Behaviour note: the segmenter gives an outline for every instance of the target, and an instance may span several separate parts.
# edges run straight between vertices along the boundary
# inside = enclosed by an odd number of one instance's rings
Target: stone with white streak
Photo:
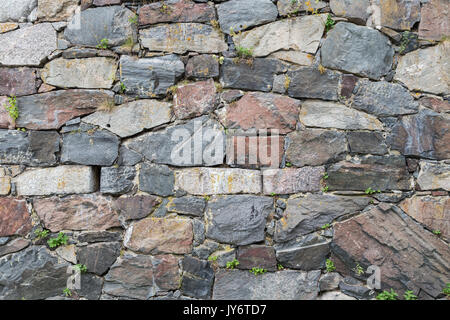
[[[421,161],[420,164],[420,170],[417,178],[417,182],[421,190],[435,190],[442,189],[450,192],[450,164],[447,164],[435,162]]]

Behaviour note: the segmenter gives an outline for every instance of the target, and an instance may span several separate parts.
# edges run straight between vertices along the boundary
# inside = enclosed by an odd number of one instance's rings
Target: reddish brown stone
[[[31,219],[26,206],[26,201],[21,199],[9,198],[0,198],[0,237],[10,236],[15,235],[25,235],[32,229]]]
[[[180,279],[179,266],[180,258],[172,255],[161,255],[153,257],[153,274],[155,283],[160,289],[165,290],[175,290],[179,288],[180,283]]]
[[[449,0],[431,0],[423,4],[421,11],[421,20],[419,26],[419,38],[423,39],[434,40],[440,40],[444,37],[450,35],[449,9]]]
[[[124,197],[118,198],[113,205],[117,209],[120,216],[127,220],[135,220],[144,218],[148,216],[155,208],[155,207],[161,203],[161,199],[155,196],[145,195],[136,195],[138,196]]]
[[[227,159],[227,164],[232,165],[249,168],[256,168],[261,166],[266,167],[272,167],[279,168],[282,158],[284,150],[284,136],[237,136],[229,136],[227,140],[227,147],[226,151]]]
[[[5,105],[8,105],[8,97],[4,96],[0,96],[0,128],[5,129],[9,128],[10,129],[14,129],[15,127],[15,122],[10,116],[8,111],[6,110]]]
[[[437,112],[443,112],[441,113],[449,112],[450,110],[450,103],[449,101],[433,97],[424,97],[419,100],[420,104]]]
[[[354,87],[355,88],[357,81],[358,83],[359,78],[353,75],[348,74],[344,74],[342,77],[341,90],[341,95],[347,98],[350,98],[352,95]]]
[[[448,195],[448,192],[446,191],[431,191],[431,195],[434,196],[444,196]]]
[[[192,1],[184,0],[171,0],[171,1],[151,3],[142,7],[139,12],[139,24],[144,25],[168,22],[209,22],[215,19],[215,11],[214,6],[208,3],[196,3]]]
[[[36,74],[36,70],[32,68],[0,68],[0,95],[13,96],[20,96],[33,94],[37,92],[38,83]]]
[[[275,94],[254,92],[255,93],[248,93],[238,101],[232,104],[227,108],[226,123],[227,128],[248,130],[249,129],[278,129],[281,134],[287,133],[295,129],[299,114],[300,101],[291,98]]]
[[[1,246],[0,247],[0,257],[11,253],[17,252],[27,247],[30,243],[30,241],[22,238],[19,238],[12,240],[5,245]]]
[[[112,206],[112,198],[101,196],[94,194],[87,195],[75,195],[62,198],[54,197],[34,200],[34,208],[37,214],[46,227],[53,232],[57,232],[63,230],[86,230],[97,231],[106,230],[110,228],[120,226],[117,213]]]
[[[236,258],[239,262],[238,269],[251,269],[254,267],[263,268],[269,271],[276,271],[277,267],[277,262],[274,248],[269,246],[259,245],[253,245],[249,246],[239,247]]]
[[[397,207],[382,202],[380,205],[367,212],[345,221],[334,224],[334,236],[332,246],[333,257],[331,258],[340,274],[354,275],[354,266],[358,263],[364,268],[373,265],[380,267],[381,281],[381,287],[388,290],[392,287],[401,297],[405,290],[422,290],[434,297],[439,296],[448,281],[450,254],[450,246],[419,225]]]
[[[216,103],[216,89],[213,79],[177,87],[174,99],[174,105],[173,109],[175,114],[178,119],[185,119],[199,116],[210,112],[215,109]]]

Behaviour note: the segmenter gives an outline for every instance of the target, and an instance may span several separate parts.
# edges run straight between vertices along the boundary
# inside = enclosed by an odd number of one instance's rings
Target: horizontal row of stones
[[[429,229],[447,219],[450,197],[415,196],[402,201],[398,206],[382,203],[375,207],[371,205],[360,215],[334,224],[334,237],[331,241],[327,232],[310,233],[333,220],[363,210],[370,202],[370,197],[352,197],[329,195],[308,195],[287,200],[285,217],[278,221],[269,233],[274,233],[274,246],[255,244],[264,241],[266,220],[273,210],[273,198],[244,195],[212,198],[207,202],[198,198],[174,198],[167,207],[172,212],[183,215],[206,216],[205,221],[178,216],[163,218],[148,216],[161,201],[151,196],[124,197],[113,201],[96,194],[63,198],[34,199],[33,207],[44,226],[55,232],[62,230],[78,230],[70,233],[70,244],[51,252],[35,240],[32,247],[29,240],[18,238],[10,241],[0,238],[5,245],[0,247],[0,282],[2,286],[0,295],[3,299],[44,298],[59,295],[66,285],[68,263],[83,263],[89,268],[81,294],[95,300],[101,294],[114,297],[144,299],[180,289],[184,295],[197,298],[210,298],[214,283],[213,299],[243,298],[252,299],[267,299],[267,285],[274,290],[269,293],[285,299],[317,299],[318,292],[337,289],[358,298],[371,298],[370,290],[354,280],[344,281],[336,274],[320,275],[330,251],[340,273],[360,263],[364,268],[374,263],[390,274],[383,278],[383,286],[403,291],[412,287],[415,293],[423,290],[426,297],[438,297],[447,279],[448,267],[445,263],[450,257],[450,249],[447,245],[412,219],[424,222]],[[33,229],[25,200],[1,198],[0,217],[15,216],[1,224],[0,236],[10,236],[12,232],[23,235]],[[216,270],[235,258],[240,262],[238,269],[264,268],[271,272],[258,279],[247,272]],[[410,259],[386,259],[380,263],[379,254],[392,254],[397,252]],[[417,265],[425,254],[431,251],[426,264],[421,265],[421,275],[417,278]],[[120,227],[123,221],[128,221],[125,233],[103,230],[114,227]],[[369,256],[365,254],[368,244],[375,254]],[[278,263],[291,270],[278,271]],[[29,267],[36,271],[30,279]],[[211,256],[214,264],[204,260]],[[401,267],[402,273],[391,271]],[[39,284],[39,290],[33,290]]]

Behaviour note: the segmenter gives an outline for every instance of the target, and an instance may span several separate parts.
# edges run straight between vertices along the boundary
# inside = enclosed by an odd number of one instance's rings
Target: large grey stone
[[[274,238],[276,242],[285,242],[320,229],[323,225],[331,223],[336,219],[344,215],[357,213],[362,210],[370,203],[370,197],[356,197],[319,194],[308,194],[308,195],[296,198],[289,199],[284,213],[284,217],[276,223]]]
[[[352,103],[353,108],[373,114],[377,116],[392,116],[415,113],[418,111],[418,104],[408,90],[398,84],[393,84],[385,81],[373,82],[367,80],[363,80],[358,82],[354,90],[355,94]]]
[[[238,195],[234,196],[214,196],[208,203],[206,210],[206,237],[224,243],[228,243],[238,245],[245,245],[262,241],[264,240],[264,230],[267,216],[273,211],[273,199],[269,197],[265,197],[244,195]]]
[[[229,34],[230,32],[230,27],[235,32],[249,28],[256,25],[259,25],[276,20],[278,15],[278,11],[277,8],[273,2],[269,0],[231,0],[216,6],[219,20],[220,27],[224,33]]]
[[[128,192],[132,190],[134,184],[133,183],[136,173],[135,167],[101,167],[100,188],[100,192],[110,194],[123,194]]]
[[[121,244],[118,242],[105,242],[103,243],[91,244],[77,248],[77,262],[86,266],[88,272],[97,274],[98,275],[102,275],[108,271],[108,270],[115,261],[120,254]]]
[[[221,269],[216,275],[216,279],[214,284],[213,295],[213,300],[312,300],[316,299],[319,291],[318,284],[320,274],[320,270],[306,272],[290,270],[273,273],[267,273],[256,276],[247,271],[235,270],[225,270]]]
[[[387,37],[377,31],[367,27],[359,26],[350,23],[340,22],[330,31],[321,48],[321,60],[323,66],[331,68],[345,71],[368,77],[372,79],[378,80],[390,71],[392,64],[394,51]]]
[[[183,196],[185,197],[175,198],[171,199],[169,203],[167,204],[167,208],[169,212],[174,212],[178,214],[197,216],[203,216],[204,211],[206,206],[206,201],[204,198],[188,196]]]
[[[417,182],[421,190],[433,190],[442,189],[450,192],[450,164],[432,162],[424,161],[420,161],[420,169],[419,173],[417,177]]]
[[[339,85],[341,81],[341,74],[330,70],[320,71],[315,67],[302,67],[287,73],[287,79],[289,80],[289,84],[287,90],[289,96],[297,98],[316,98],[326,100],[338,100],[339,96]]]
[[[3,22],[13,21],[20,22],[25,22],[31,13],[37,6],[37,0],[3,0],[0,9],[0,23]]]
[[[57,49],[57,34],[51,23],[41,23],[2,34],[0,34],[0,64],[8,66],[39,66],[51,53]]]
[[[162,196],[168,196],[174,194],[174,180],[175,180],[173,171],[168,167],[164,165],[158,165],[146,163],[143,163],[139,172],[139,189],[142,191]]]
[[[382,155],[386,154],[388,150],[382,132],[355,131],[347,132],[347,139],[349,147],[349,151],[352,153],[371,154],[378,155]]]
[[[103,130],[96,130],[93,132],[79,132],[64,134],[63,139],[61,157],[61,162],[66,163],[71,163],[104,166],[111,166],[117,157],[119,147],[120,139],[108,132]]]
[[[200,299],[208,299],[211,295],[211,291],[214,280],[214,272],[209,262],[200,260],[189,256],[186,256],[183,260],[182,264],[183,270],[183,275],[181,285],[181,292],[185,295]]]
[[[56,256],[52,255],[48,249],[43,246],[31,246],[25,250],[0,258],[0,299],[5,300],[36,300],[61,295],[64,289],[67,285],[67,280],[70,275],[67,271],[70,264],[64,261],[60,261]]]
[[[166,102],[161,102],[157,100],[138,100],[121,105],[112,107],[111,111],[100,111],[84,118],[83,117],[83,122],[99,126],[114,133],[123,138],[134,135],[146,129],[149,129],[160,125],[169,122],[171,118],[171,105]]]
[[[140,40],[143,46],[152,51],[158,51],[182,54],[188,51],[192,51],[202,53],[217,53],[228,50],[228,47],[223,38],[222,34],[211,26],[197,23],[178,23],[176,24],[159,25],[146,29],[140,30]]]
[[[124,44],[129,38],[134,39],[136,36],[136,24],[130,23],[129,19],[134,18],[135,14],[130,10],[124,7],[118,6],[109,6],[107,7],[93,8],[82,11],[74,15],[64,32],[64,37],[74,45],[82,45],[95,46],[99,45],[102,39],[107,39],[110,46],[118,46]]]
[[[181,77],[184,72],[184,63],[175,55],[170,55],[158,57],[138,59],[129,56],[123,55],[120,60],[120,79],[126,89],[126,93],[139,96],[144,98],[148,97],[161,96],[165,95],[168,89]]]
[[[160,163],[178,166],[185,166],[206,165],[208,166],[222,164],[224,159],[225,145],[224,131],[221,125],[215,120],[210,119],[207,115],[202,117],[193,119],[186,123],[170,127],[161,131],[147,133],[131,140],[128,145],[129,148],[142,154],[149,160],[155,163]]]

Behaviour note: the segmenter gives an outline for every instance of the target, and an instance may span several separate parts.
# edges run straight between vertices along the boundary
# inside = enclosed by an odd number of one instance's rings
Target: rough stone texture
[[[321,292],[324,291],[329,291],[333,290],[338,289],[340,281],[341,281],[342,277],[336,272],[330,272],[321,276],[320,280],[319,281],[319,287]]]
[[[142,191],[162,196],[168,196],[174,194],[174,187],[175,179],[173,171],[164,165],[157,165],[146,163],[144,163],[141,168],[139,174],[139,189]]]
[[[448,20],[449,10],[448,1],[444,0],[431,0],[422,4],[421,13],[421,20],[419,26],[419,37],[422,39],[437,40],[441,40],[442,37],[450,35],[450,24]]]
[[[378,116],[392,116],[415,113],[418,111],[418,104],[408,90],[398,84],[393,84],[384,81],[374,82],[364,80],[357,83],[355,90],[355,95],[353,99],[352,106],[354,108]]]
[[[293,50],[296,52],[302,52],[314,54],[317,50],[325,28],[326,15],[312,15],[283,20],[264,25],[243,33],[233,39],[237,45],[247,48],[251,48],[255,57],[263,57],[280,50]]]
[[[91,89],[99,88],[110,89],[114,80],[117,67],[117,64],[115,60],[109,58],[99,57],[92,57],[94,58],[78,59],[66,59],[60,58],[50,61],[41,72],[42,78],[46,84],[58,87],[67,88],[93,88]]]
[[[317,298],[318,292],[318,282],[320,275],[320,271],[314,271],[306,272],[290,270],[273,273],[267,273],[256,276],[247,271],[235,270],[220,270],[216,275],[213,297],[214,300],[313,300]]]
[[[255,92],[245,94],[239,101],[229,106],[226,111],[226,118],[225,127],[232,129],[241,129],[245,130],[254,129],[278,130],[281,134],[290,132],[295,129],[298,118],[300,102],[294,99],[270,93],[261,93]],[[256,113],[259,117],[254,117]]]
[[[187,196],[183,196],[185,197],[175,198],[171,199],[169,203],[167,204],[167,208],[169,212],[174,212],[178,214],[197,216],[203,216],[204,211],[206,206],[206,200],[203,198]]]
[[[419,104],[431,109],[437,112],[450,113],[450,103],[448,100],[444,100],[437,97],[426,96],[419,99]]]
[[[36,70],[31,68],[0,68],[0,95],[13,96],[20,96],[33,94],[37,92],[38,83],[37,80]]]
[[[119,46],[125,43],[129,38],[134,39],[136,32],[136,26],[128,21],[136,15],[129,9],[119,6],[108,6],[110,7],[94,8],[88,9],[74,15],[64,32],[65,38],[71,43],[75,45],[99,46],[101,39],[108,39],[108,46]]]
[[[26,201],[22,199],[12,198],[0,198],[0,237],[10,236],[15,235],[25,235],[31,230],[32,226],[31,221],[31,217],[27,210]]]
[[[65,134],[63,135],[63,139],[61,157],[61,162],[66,163],[70,163],[90,165],[99,165],[108,166],[112,165],[118,154],[119,145],[120,141],[116,136],[106,131],[102,130],[101,131],[87,132],[77,132]]]
[[[21,238],[17,238],[13,240],[12,240],[6,244],[1,246],[0,247],[0,257],[4,256],[8,254],[20,251],[29,246],[30,242],[31,241]]]
[[[186,0],[169,0],[169,1],[147,4],[141,7],[139,11],[139,24],[144,25],[171,22],[209,22],[215,19],[215,11],[214,6],[210,3],[197,3]]]
[[[316,166],[332,162],[336,162],[344,159],[347,149],[346,135],[341,132],[318,129],[308,129],[301,131],[296,131],[288,135],[288,146],[286,150],[286,160],[292,164],[299,167],[306,166]]]
[[[67,280],[69,276],[67,269],[70,264],[64,261],[58,261],[57,257],[52,255],[49,250],[42,246],[32,246],[20,252],[8,255],[0,259],[0,298],[3,300],[37,300],[60,295],[66,286]]]
[[[143,46],[153,51],[171,52],[181,54],[187,51],[195,51],[201,53],[216,53],[226,51],[228,47],[223,38],[223,35],[212,27],[208,25],[193,23],[174,23],[176,24],[161,25],[140,30],[140,38]]]
[[[37,14],[37,18],[41,21],[59,21],[66,20],[72,16],[77,8],[79,1],[77,0],[38,0]]]
[[[77,249],[77,257],[78,263],[82,264],[86,266],[88,272],[97,274],[98,275],[102,275],[108,271],[111,266],[116,260],[120,253],[121,243],[116,242],[104,243],[100,243],[84,246]]]
[[[181,292],[185,295],[193,297],[200,299],[206,299],[210,298],[211,294],[211,289],[213,284],[214,278],[214,272],[211,267],[209,262],[200,260],[192,257],[186,256],[183,260],[182,264],[183,270],[183,275],[181,285]]]
[[[205,212],[207,224],[206,225],[206,237],[220,242],[238,245],[245,245],[262,241],[264,240],[264,230],[266,218],[273,211],[273,201],[270,197],[266,197],[242,195],[237,195],[233,196],[215,196],[209,201]]]
[[[367,156],[363,157],[359,160],[353,159],[349,161],[344,161],[331,165],[327,170],[329,177],[326,182],[330,190],[366,190],[370,188],[375,191],[398,190],[407,190],[411,189],[409,177],[404,157],[392,155],[387,157],[377,156]]]
[[[355,131],[347,132],[347,139],[349,146],[350,152],[355,153],[368,154],[379,155],[383,155],[387,153],[387,146],[385,143],[382,133],[378,132]]]
[[[337,100],[339,96],[338,93],[339,85],[341,78],[340,74],[330,70],[320,71],[315,67],[302,67],[292,71],[288,72],[287,76],[289,83],[287,90],[289,96],[296,98],[318,98],[326,100]]]
[[[16,122],[16,126],[34,130],[39,130],[58,129],[71,119],[94,112],[94,110],[104,104],[109,104],[113,102],[113,93],[109,91],[85,90],[76,90],[61,90],[18,98],[17,103],[20,110],[19,117]]]
[[[53,51],[57,49],[57,35],[55,30],[50,23],[41,23],[2,34],[0,34],[0,64],[11,66],[39,66]]]
[[[53,232],[57,232],[63,230],[106,230],[110,228],[120,226],[117,213],[112,206],[111,198],[95,195],[75,195],[63,198],[54,197],[34,200],[34,208],[37,214],[47,228]]]
[[[14,23],[10,22],[11,23],[0,23],[0,34],[15,30],[19,28],[19,24],[18,23]]]
[[[399,207],[415,220],[423,224],[431,230],[439,230],[445,238],[449,238],[450,234],[450,199],[448,196],[442,197],[420,196],[414,196],[414,197],[405,199],[400,203]]]
[[[450,156],[450,116],[441,114],[425,109],[414,115],[402,117],[393,127],[387,141],[390,145],[392,149],[400,151],[403,155],[409,155],[432,159],[448,159]]]
[[[327,3],[323,1],[313,1],[309,3],[309,5],[301,1],[284,0],[281,0],[277,1],[277,7],[280,15],[284,16],[288,16],[291,14],[295,14],[300,11],[304,11],[311,12],[311,9],[316,10],[322,9],[326,7]]]
[[[302,192],[312,192],[320,190],[320,180],[325,171],[323,167],[305,167],[301,168],[271,169],[263,170],[263,194],[286,194]]]
[[[222,164],[225,150],[225,142],[224,131],[220,123],[207,116],[193,119],[186,123],[170,127],[160,131],[147,133],[136,138],[130,141],[128,147],[133,150],[145,156],[146,159],[156,163],[168,164],[181,167],[186,166],[204,165],[209,166]]]
[[[210,112],[216,108],[216,88],[213,80],[209,80],[177,87],[174,98],[174,105],[173,109],[175,116],[179,119],[184,119],[201,116]]]
[[[155,208],[155,207],[161,203],[160,199],[154,196],[142,195],[136,195],[138,196],[122,197],[118,198],[113,204],[114,208],[119,214],[121,219],[126,220],[124,221],[141,219],[147,217]]]
[[[127,251],[123,256],[119,257],[105,277],[105,283],[103,288],[103,292],[108,295],[124,299],[140,299],[144,300],[156,295],[159,291],[172,290],[176,290],[179,285],[178,265],[179,259],[171,255],[153,256],[137,255]]]
[[[165,102],[161,102],[157,100],[138,100],[121,105],[112,107],[110,111],[99,111],[87,117],[83,118],[83,122],[99,126],[114,133],[122,138],[131,136],[143,131],[144,130],[159,126],[170,121],[171,117],[171,112],[170,108],[171,104]]]
[[[25,22],[30,13],[36,8],[37,4],[37,0],[4,0],[0,9],[0,22],[14,21],[21,22]]]
[[[231,0],[216,6],[218,15],[218,20],[222,31],[228,35],[230,32],[230,28],[235,32],[249,28],[253,26],[262,24],[276,20],[278,13],[276,5],[269,0]]]
[[[60,195],[76,193],[90,193],[96,191],[96,184],[94,171],[92,167],[80,166],[61,166],[53,168],[46,168],[29,170],[17,176],[13,181],[16,185],[17,194],[30,196],[37,195],[45,195],[60,194]]]
[[[243,193],[256,194],[261,192],[261,175],[259,171],[255,170],[239,169],[217,168],[192,168],[192,169],[175,170],[175,189],[179,190],[183,190],[190,194],[195,195],[231,194]]]
[[[189,59],[186,65],[186,75],[188,78],[199,79],[211,78],[215,78],[219,76],[219,65],[218,58],[212,55],[202,54],[193,57]]]
[[[126,92],[143,98],[161,95],[165,95],[167,90],[171,87],[184,72],[184,64],[176,55],[170,55],[158,57],[138,59],[125,55],[120,58],[120,79],[126,88]]]
[[[408,53],[400,57],[394,78],[394,80],[400,81],[406,85],[410,90],[414,90],[428,92],[436,94],[449,94],[449,83],[450,65],[448,57],[450,56],[450,41],[444,41],[439,44],[432,47],[416,50]]]
[[[420,170],[417,178],[417,182],[421,190],[435,190],[442,189],[450,192],[450,165],[442,163],[435,163],[424,161],[420,161]]]
[[[420,21],[420,10],[421,12],[420,0],[383,0],[375,3],[375,12],[379,10],[379,15],[375,17],[375,21],[377,25],[381,25],[387,27],[398,30],[410,30],[416,22]],[[374,16],[378,14],[374,12]]]
[[[134,184],[133,183],[136,174],[136,170],[132,167],[117,167],[119,168],[111,167],[102,167],[101,171],[100,186],[100,192],[114,195],[127,193],[132,190]]]
[[[330,8],[333,13],[337,16],[344,17],[356,23],[365,24],[366,20],[369,18],[370,14],[369,10],[370,4],[370,0],[330,0]]]
[[[366,197],[355,197],[319,194],[309,194],[302,197],[288,199],[287,205],[283,218],[277,221],[275,229],[274,240],[278,242],[285,242],[295,238],[315,231],[319,229],[324,225],[333,221],[345,215],[357,213],[363,210],[370,203],[370,198]]]
[[[124,243],[125,247],[137,252],[148,254],[168,253],[183,254],[189,253],[192,249],[193,233],[191,220],[177,218],[171,219],[155,218],[151,217],[133,223],[127,230]]]
[[[321,60],[323,66],[331,68],[345,71],[368,77],[372,79],[378,80],[389,72],[392,64],[394,51],[390,44],[389,39],[377,31],[366,27],[358,26],[344,22],[340,22],[329,32],[321,48]]]
[[[279,60],[272,59],[254,58],[251,64],[245,62],[239,61],[235,63],[232,59],[225,58],[221,68],[221,83],[224,88],[233,88],[247,90],[262,91],[266,92],[271,91],[275,74],[286,69]]]
[[[366,213],[335,225],[332,247],[333,252],[343,263],[344,267],[338,267],[338,272],[344,272],[346,268],[352,268],[356,261],[366,265],[376,265],[381,268],[381,279],[382,289],[392,288],[402,295],[406,289],[414,290],[421,289],[433,297],[439,296],[445,284],[449,270],[445,262],[450,259],[450,249],[446,244],[412,220],[409,216],[401,212],[397,207],[387,204],[380,204],[379,206]]]
[[[304,125],[308,126],[324,128],[331,128],[357,130],[357,129],[378,130],[382,130],[383,127],[381,122],[375,117],[348,107],[338,103],[314,100],[308,100],[303,103],[300,112],[300,120]]]
[[[250,270],[255,267],[260,268],[266,269],[268,271],[272,272],[277,270],[277,260],[275,255],[275,251],[273,247],[260,245],[252,245],[246,246],[239,247],[236,254],[236,258],[239,262],[238,269],[248,269]]]

